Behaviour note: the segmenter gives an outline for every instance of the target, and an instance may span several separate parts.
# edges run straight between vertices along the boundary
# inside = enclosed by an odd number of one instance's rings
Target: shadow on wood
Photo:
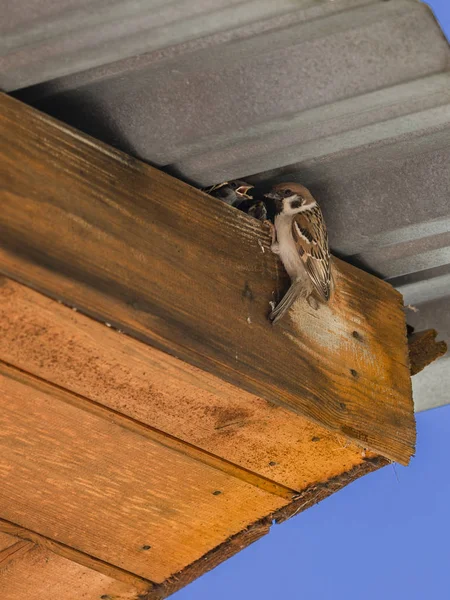
[[[415,434],[404,320],[400,295],[387,284],[336,259],[337,291],[334,302],[316,312],[298,303],[290,320],[273,329],[267,321],[269,302],[281,295],[287,282],[279,263],[269,250],[269,236],[261,224],[173,178],[73,130],[5,95],[1,96],[2,158],[5,185],[2,193],[0,269],[8,275],[93,316],[256,395],[290,409],[385,456],[406,464],[414,450]]]

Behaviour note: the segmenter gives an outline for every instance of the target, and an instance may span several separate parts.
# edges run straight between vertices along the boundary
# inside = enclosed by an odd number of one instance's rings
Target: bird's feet
[[[273,253],[278,254],[279,252],[279,245],[276,241],[276,230],[274,224],[269,220],[267,219],[262,223],[269,228],[271,236],[271,248]]]

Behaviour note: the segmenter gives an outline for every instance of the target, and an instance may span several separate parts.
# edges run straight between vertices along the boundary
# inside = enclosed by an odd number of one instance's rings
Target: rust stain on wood
[[[285,284],[277,258],[269,252],[262,253],[260,243],[269,248],[269,235],[261,224],[175,179],[71,129],[3,94],[0,99],[3,143],[1,161],[5,171],[0,220],[3,229],[0,268],[6,274],[83,310],[91,315],[250,392],[288,408],[337,433],[342,433],[386,456],[406,464],[414,451],[415,433],[403,315],[398,312],[399,296],[390,286],[350,266],[339,262],[339,272],[350,281],[349,294],[341,297],[348,310],[361,318],[365,331],[376,338],[371,347],[380,349],[379,360],[396,379],[395,403],[390,388],[372,377],[361,391],[360,380],[344,379],[342,374],[354,368],[345,352],[326,355],[332,337],[342,335],[332,327],[322,352],[323,362],[320,367],[309,332],[288,320],[283,329],[272,328],[267,319],[270,299]],[[252,291],[252,300],[241,297],[246,285]],[[305,343],[301,346],[286,334],[286,329]]]

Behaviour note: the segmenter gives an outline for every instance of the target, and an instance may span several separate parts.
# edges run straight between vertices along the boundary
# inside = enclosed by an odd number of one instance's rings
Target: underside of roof
[[[259,191],[267,189],[273,181],[296,180],[311,188],[324,210],[333,253],[392,282],[419,312],[410,311],[409,320],[416,328],[433,327],[450,339],[450,49],[429,8],[415,0],[299,0],[261,1],[211,0],[179,1],[29,0],[10,4],[1,21],[1,88],[55,117],[199,187],[239,177],[254,183]],[[414,390],[417,411],[449,402],[449,360],[448,356],[417,377]]]

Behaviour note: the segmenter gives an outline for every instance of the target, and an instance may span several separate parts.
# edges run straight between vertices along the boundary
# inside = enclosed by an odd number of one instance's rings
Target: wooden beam
[[[0,363],[0,397],[1,463],[8,476],[3,478],[0,511],[2,518],[156,583],[160,583],[251,523],[288,504],[289,500],[252,485],[150,439],[124,418],[119,421],[108,411],[101,414],[90,402]]]
[[[61,543],[16,524],[0,518],[0,541],[2,536],[7,536],[12,543],[17,543],[18,539],[31,547],[38,546],[44,550],[47,555],[51,554],[55,554],[69,561],[77,564],[99,573],[105,576],[109,579],[123,583],[141,592],[147,592],[157,586],[152,582],[137,576],[115,565],[108,563],[74,548]],[[3,580],[0,574],[0,583]]]
[[[43,295],[0,275],[0,360],[114,411],[106,418],[124,420],[117,413],[129,417],[128,424],[156,441],[268,491],[283,494],[303,491],[309,486],[332,478],[364,461],[361,448],[347,439],[294,413],[235,387],[178,359],[107,327]]]
[[[144,596],[143,600],[158,600],[169,596],[220,564],[258,539],[269,532],[272,522],[280,523],[301,513],[357,479],[386,465],[389,461],[381,457],[376,457],[367,460],[361,465],[332,479],[328,482],[316,486],[312,486],[299,495],[295,500],[266,519],[262,520],[234,536],[202,558],[167,580],[162,584],[152,589]]]
[[[332,303],[316,312],[299,302],[291,312],[291,318],[276,329],[268,323],[269,302],[281,296],[287,283],[278,260],[269,252],[269,236],[261,224],[165,174],[73,130],[4,95],[0,99],[2,144],[0,157],[4,171],[2,192],[0,269],[4,273],[175,356],[263,398],[286,407],[385,456],[406,464],[414,451],[415,431],[401,296],[387,284],[340,261],[335,260],[337,292]]]
[[[447,345],[445,341],[436,342],[437,331],[433,329],[429,329],[421,332],[413,333],[409,337],[409,351],[411,367],[411,375],[415,375],[424,369],[425,367],[446,354],[447,350]]]
[[[25,541],[17,537],[9,536],[11,541],[8,554],[0,552],[0,586],[2,600],[42,600],[54,598],[61,600],[132,600],[142,600],[143,595],[149,592],[150,586],[133,585],[129,582],[123,582],[54,553],[51,549],[44,546]]]

